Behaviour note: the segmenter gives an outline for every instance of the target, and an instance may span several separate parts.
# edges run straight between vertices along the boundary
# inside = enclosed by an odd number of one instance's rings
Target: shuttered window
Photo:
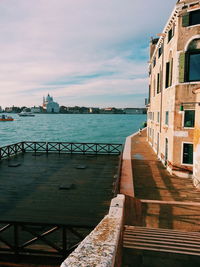
[[[182,26],[185,27],[189,26],[196,25],[200,24],[200,8],[199,10],[188,12],[184,14],[183,13],[182,20]]]
[[[170,61],[169,72],[169,86],[173,85],[172,84],[173,72],[173,59],[172,57]]]
[[[185,53],[180,53],[179,60],[179,82],[181,83],[185,82]]]
[[[189,12],[185,13],[182,17],[182,26],[185,27],[189,26],[190,13]]]

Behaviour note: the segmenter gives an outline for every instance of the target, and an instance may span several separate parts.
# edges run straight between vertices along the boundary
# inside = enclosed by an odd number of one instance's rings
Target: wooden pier
[[[122,146],[109,144],[85,144],[63,143],[24,142],[17,144],[0,148],[0,215],[0,252],[5,253],[10,253],[15,255],[36,254],[65,257],[98,223],[108,211],[110,201],[115,193],[117,187],[116,183],[119,179],[119,162]]]

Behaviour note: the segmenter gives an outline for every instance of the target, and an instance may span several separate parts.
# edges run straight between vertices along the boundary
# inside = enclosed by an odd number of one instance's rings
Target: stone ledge
[[[119,195],[112,200],[109,212],[104,218],[96,227],[81,243],[74,252],[70,254],[68,258],[62,263],[61,267],[89,267],[87,266],[94,267],[92,266],[99,267],[110,267],[114,266],[114,264],[120,238],[121,231],[123,226],[123,212],[125,199],[125,195]]]

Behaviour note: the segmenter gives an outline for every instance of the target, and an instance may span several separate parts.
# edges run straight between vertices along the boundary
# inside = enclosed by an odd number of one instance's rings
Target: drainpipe
[[[165,51],[164,46],[165,37],[163,37],[163,46],[162,61],[162,83],[161,94],[160,109],[160,132],[161,134],[162,124],[162,110],[163,96],[164,82],[163,84],[164,78],[164,49]]]

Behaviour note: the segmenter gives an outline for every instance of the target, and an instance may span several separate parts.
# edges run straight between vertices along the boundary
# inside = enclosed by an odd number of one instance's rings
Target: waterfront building
[[[53,97],[48,94],[46,98],[44,96],[43,99],[43,109],[48,113],[58,113],[59,111],[59,104],[53,101]]]
[[[200,1],[188,0],[178,0],[172,12],[162,33],[158,34],[159,38],[152,39],[150,45],[149,78],[149,96],[147,105],[148,109],[148,121],[147,125],[148,139],[154,150],[169,172],[184,177],[192,177],[195,185],[200,187],[200,86]]]
[[[6,107],[5,110],[5,112],[9,113],[13,112],[13,107]]]
[[[39,107],[33,106],[35,107],[31,107],[31,112],[34,113],[40,113],[41,112],[41,108]]]
[[[127,114],[145,114],[146,112],[146,108],[124,108],[124,113]]]

